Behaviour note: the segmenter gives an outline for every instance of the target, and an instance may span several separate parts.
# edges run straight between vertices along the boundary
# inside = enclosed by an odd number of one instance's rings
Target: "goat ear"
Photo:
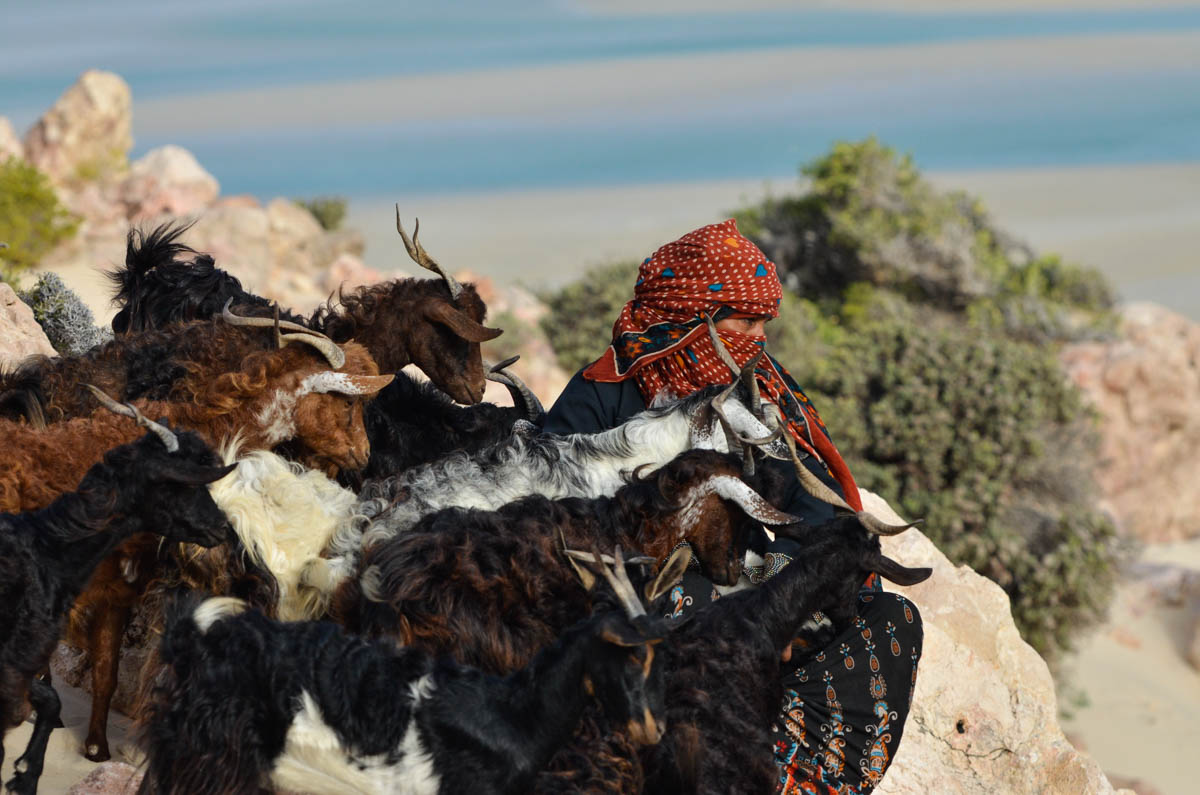
[[[646,586],[644,594],[648,603],[652,603],[667,592],[679,582],[691,561],[692,553],[690,546],[682,546],[674,551],[663,566],[656,578]]]
[[[929,567],[922,567],[912,568],[904,566],[884,555],[880,555],[872,569],[886,579],[898,585],[909,586],[923,582],[931,576],[933,570]]]
[[[430,320],[445,326],[458,336],[468,342],[478,343],[494,339],[504,332],[500,329],[488,328],[475,321],[466,314],[452,305],[442,300],[437,300],[428,303],[424,308],[425,316]]]
[[[716,494],[724,499],[734,502],[750,517],[764,524],[775,525],[791,524],[800,521],[799,517],[786,513],[775,508],[743,481],[735,476],[719,475],[709,478],[708,483]]]
[[[601,628],[600,635],[601,639],[610,644],[622,647],[632,647],[647,644],[648,639],[644,631],[626,620],[616,620],[615,613],[612,620],[606,620]]]

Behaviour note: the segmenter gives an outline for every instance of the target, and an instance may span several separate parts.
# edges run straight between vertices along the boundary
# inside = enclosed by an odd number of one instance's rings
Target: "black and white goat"
[[[648,740],[660,737],[661,680],[653,649],[665,630],[664,622],[648,622],[630,584],[606,572],[631,615],[606,611],[576,624],[520,671],[501,678],[386,641],[373,641],[346,635],[340,627],[324,622],[279,623],[247,609],[237,599],[219,598],[180,607],[169,620],[160,655],[165,667],[154,690],[144,728],[148,762],[142,793],[257,793],[263,785],[312,793],[522,793],[570,733],[593,694],[616,721],[640,724]]]
[[[41,511],[0,516],[0,734],[20,717],[26,695],[38,716],[27,749],[15,763],[15,776],[7,785],[9,791],[26,795],[36,792],[49,736],[59,717],[59,698],[49,683],[35,677],[45,667],[60,636],[67,613],[98,565],[124,540],[137,533],[153,532],[175,541],[184,541],[211,547],[229,539],[229,525],[205,487],[229,472],[197,435],[185,432],[175,434],[150,422],[154,433],[111,450],[86,473],[75,492],[64,494]]]

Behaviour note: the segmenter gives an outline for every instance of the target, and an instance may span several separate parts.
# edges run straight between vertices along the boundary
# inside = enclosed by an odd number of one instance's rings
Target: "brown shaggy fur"
[[[148,418],[165,417],[171,426],[194,430],[214,447],[240,433],[244,449],[263,449],[294,438],[329,468],[361,466],[370,453],[362,418],[363,398],[329,394],[308,394],[289,407],[287,395],[296,391],[306,377],[330,369],[322,356],[307,346],[291,345],[279,350],[254,352],[244,358],[238,371],[223,374],[203,385],[193,384],[194,400],[188,403],[134,401]],[[131,419],[101,410],[91,416],[55,424],[41,431],[13,421],[0,421],[0,436],[8,442],[9,453],[0,465],[0,511],[19,512],[42,508],[60,494],[74,489],[85,472],[110,448],[142,436],[145,432]],[[105,732],[108,708],[115,685],[119,647],[131,609],[157,571],[157,538],[137,535],[124,543],[99,567],[72,610],[71,635],[77,641],[85,639],[93,664],[93,709],[86,746],[87,756],[97,762],[109,757]],[[346,364],[339,372],[369,376],[378,375],[378,368],[362,345],[345,344]]]

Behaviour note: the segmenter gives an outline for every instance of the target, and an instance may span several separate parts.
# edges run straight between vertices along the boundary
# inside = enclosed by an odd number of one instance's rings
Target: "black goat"
[[[51,684],[35,677],[46,665],[59,638],[66,614],[96,568],[122,541],[137,533],[154,532],[174,541],[185,541],[210,547],[229,539],[229,525],[205,486],[230,472],[197,435],[185,432],[173,434],[160,427],[163,437],[152,434],[109,451],[84,477],[75,492],[62,495],[43,510],[0,517],[0,734],[20,718],[26,694],[38,716],[28,747],[15,764],[16,774],[7,786],[10,791],[27,795],[35,793],[50,732],[58,721],[60,702]],[[167,439],[173,439],[177,450],[169,452]]]
[[[660,737],[661,679],[653,650],[666,624],[606,611],[574,625],[520,671],[501,678],[392,643],[347,636],[339,626],[323,622],[279,623],[246,609],[238,600],[219,598],[177,609],[169,620],[160,655],[166,665],[154,691],[143,730],[149,763],[141,793],[257,793],[266,781],[277,787],[308,792],[522,793],[571,732],[593,693],[615,721],[639,725],[650,741]]]
[[[658,746],[644,750],[646,791],[657,793],[773,793],[778,777],[770,740],[770,726],[778,717],[782,698],[781,656],[813,611],[824,611],[839,629],[847,627],[855,612],[856,594],[871,571],[903,586],[922,582],[932,571],[927,568],[906,568],[881,554],[878,538],[866,529],[855,516],[845,516],[813,528],[791,527],[785,533],[805,541],[805,551],[760,587],[730,594],[699,610],[658,648],[667,665],[667,734]]]

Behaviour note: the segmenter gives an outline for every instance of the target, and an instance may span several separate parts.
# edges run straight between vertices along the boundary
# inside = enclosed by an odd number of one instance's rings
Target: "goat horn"
[[[816,498],[833,506],[854,514],[865,529],[874,534],[884,536],[896,535],[920,523],[920,520],[902,525],[890,525],[883,522],[865,510],[856,511],[841,497],[809,470],[798,457],[795,442],[789,433],[782,435],[788,447],[798,479],[807,493]]]
[[[419,265],[441,276],[449,289],[453,301],[457,302],[463,287],[451,276],[444,271],[441,267],[424,249],[419,243],[418,239],[419,231],[419,217],[415,223],[413,237],[409,238],[402,226],[398,202],[396,208],[396,226],[410,258]]]
[[[520,356],[514,356],[498,364],[490,366],[485,378],[492,381],[503,384],[509,391],[516,407],[522,411],[526,419],[537,424],[545,415],[545,409],[537,397],[523,381],[514,374],[507,372],[505,368],[517,361]]]
[[[728,367],[735,378],[739,375],[741,369],[736,363],[724,342],[720,339],[719,334],[711,315],[707,313],[703,313],[703,317],[708,327],[709,335],[718,356],[722,361]]]
[[[345,353],[336,343],[326,336],[294,322],[279,320],[278,315],[278,307],[275,307],[275,318],[261,318],[238,316],[230,311],[231,298],[222,310],[222,318],[231,325],[250,327],[270,327],[275,329],[277,345],[281,348],[292,342],[298,342],[312,346],[320,352],[334,369],[338,369],[345,365]],[[302,332],[294,334],[281,334],[280,329]]]
[[[273,307],[276,314],[274,319],[268,318],[241,316],[235,314],[230,310],[234,298],[229,298],[223,308],[221,315],[223,320],[231,325],[249,327],[274,327],[294,331],[302,332],[318,336],[323,336],[318,332],[300,324],[284,320],[278,320],[278,306]]]
[[[601,561],[602,572],[624,607],[629,618],[635,618],[646,615],[644,607],[628,577],[623,558],[622,551],[619,545],[614,548],[614,558],[615,564],[612,569]],[[600,556],[598,550],[592,550],[599,562]]]
[[[585,590],[591,591],[595,584],[595,578],[593,574],[585,569],[576,562],[575,558],[577,554],[583,554],[567,548],[567,543],[561,527],[557,528],[563,551],[565,556],[584,586]]]
[[[179,444],[178,439],[172,431],[159,423],[149,420],[143,415],[130,403],[119,403],[97,387],[91,384],[84,384],[104,407],[117,414],[135,419],[138,424],[158,436],[170,454],[179,451]]]

